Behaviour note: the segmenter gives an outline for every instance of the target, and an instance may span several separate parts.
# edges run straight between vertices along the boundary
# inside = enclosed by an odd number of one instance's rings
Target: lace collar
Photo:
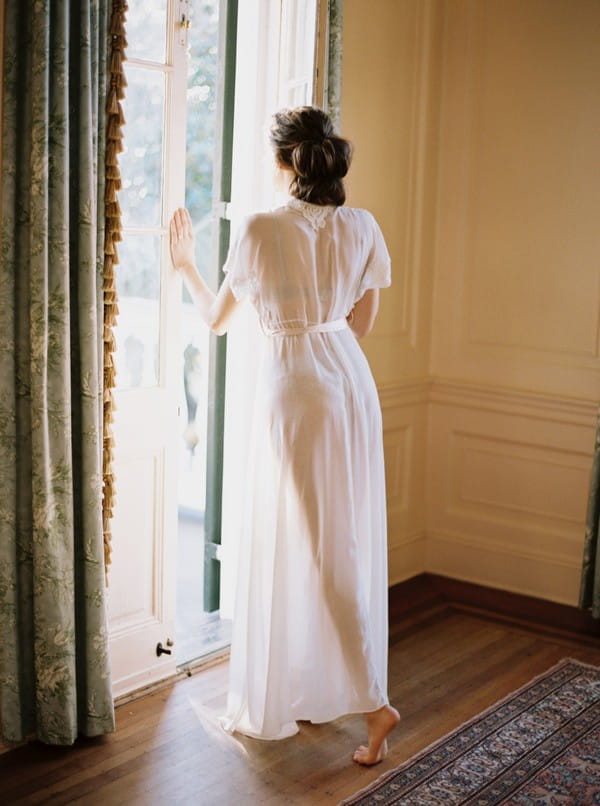
[[[300,213],[303,217],[307,219],[315,231],[324,227],[328,216],[332,211],[336,209],[336,205],[319,205],[311,203],[292,197],[285,204],[290,208]]]

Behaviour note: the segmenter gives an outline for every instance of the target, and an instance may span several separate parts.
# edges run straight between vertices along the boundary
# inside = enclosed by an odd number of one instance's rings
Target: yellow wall
[[[595,414],[600,393],[598,312],[600,300],[598,211],[600,182],[597,140],[600,129],[600,4],[592,0],[384,0],[365,5],[356,0],[344,0],[343,126],[358,148],[349,202],[370,207],[380,220],[392,252],[395,286],[385,293],[380,323],[366,347],[383,399],[387,461],[390,472],[390,576],[393,583],[417,568],[573,604],[577,599]]]
[[[388,493],[390,576],[393,582],[424,570],[426,422],[431,325],[436,162],[439,95],[440,20],[433,2],[376,2],[366,5],[359,0],[344,0],[342,99],[342,129],[355,145],[355,156],[348,183],[350,205],[370,208],[382,227],[393,261],[393,286],[381,293],[381,307],[375,331],[364,344],[380,390],[383,411]]]

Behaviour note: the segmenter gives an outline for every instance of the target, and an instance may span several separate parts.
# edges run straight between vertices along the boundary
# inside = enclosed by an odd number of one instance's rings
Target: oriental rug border
[[[438,803],[447,806],[495,806],[499,804],[530,804],[542,798],[559,798],[561,802],[576,804],[595,803],[600,796],[600,668],[566,657],[560,662],[412,757],[342,802],[339,806],[433,806]]]

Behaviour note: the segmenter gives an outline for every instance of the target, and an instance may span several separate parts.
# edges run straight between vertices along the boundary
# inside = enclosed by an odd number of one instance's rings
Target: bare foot
[[[375,711],[365,714],[367,724],[368,746],[361,745],[353,755],[353,761],[363,765],[370,766],[379,763],[387,753],[387,743],[386,738],[400,721],[400,716],[397,710],[388,704]]]

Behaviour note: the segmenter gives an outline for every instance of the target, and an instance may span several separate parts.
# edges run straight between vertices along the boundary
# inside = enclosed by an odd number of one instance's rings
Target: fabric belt
[[[315,324],[307,325],[303,327],[282,327],[278,329],[269,329],[263,325],[263,332],[268,336],[290,336],[301,335],[309,333],[323,333],[343,330],[347,328],[348,324],[345,318],[342,318]]]

